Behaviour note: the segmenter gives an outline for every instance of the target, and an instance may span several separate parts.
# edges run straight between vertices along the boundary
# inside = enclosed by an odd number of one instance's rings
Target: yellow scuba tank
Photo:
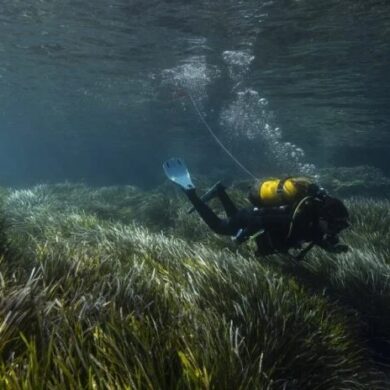
[[[305,177],[287,177],[289,178],[282,179],[272,178],[259,183],[250,194],[249,198],[254,205],[262,207],[267,206],[273,207],[277,206],[293,204],[300,201],[302,198],[315,194],[319,188],[312,179]]]

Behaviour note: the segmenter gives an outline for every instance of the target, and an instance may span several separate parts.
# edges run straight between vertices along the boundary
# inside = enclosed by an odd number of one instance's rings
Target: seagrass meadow
[[[0,387],[8,389],[94,389],[98,388],[151,389],[387,389],[386,375],[390,354],[390,291],[389,274],[390,221],[388,200],[348,199],[352,217],[352,228],[343,237],[352,248],[348,253],[335,257],[315,249],[303,262],[298,263],[284,256],[252,257],[251,244],[238,248],[209,232],[196,215],[188,216],[182,195],[164,186],[153,192],[144,192],[134,187],[89,188],[83,185],[39,185],[27,190],[1,190],[2,214],[0,280]],[[239,191],[232,191],[235,198],[240,201]]]
[[[390,390],[390,0],[0,0],[0,390],[106,390]],[[186,175],[184,164],[200,195],[220,180],[237,206],[248,206],[248,187],[258,180],[309,177],[349,206],[351,227],[342,231],[340,239],[351,249],[336,256],[314,247],[301,262],[286,254],[256,257],[256,241],[251,239],[239,246],[230,237],[214,235],[196,212],[188,214],[188,198],[173,185],[176,162],[183,161],[177,174]],[[293,242],[297,218],[300,206],[292,219],[288,236]],[[221,205],[214,198],[209,205],[223,216]],[[328,245],[338,239],[330,233]]]

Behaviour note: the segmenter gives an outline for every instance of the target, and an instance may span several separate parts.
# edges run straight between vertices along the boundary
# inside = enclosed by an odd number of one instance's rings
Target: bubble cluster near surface
[[[232,90],[232,101],[219,112],[220,135],[224,141],[236,142],[242,140],[252,140],[261,145],[267,159],[271,163],[289,173],[316,176],[316,168],[313,164],[305,163],[305,154],[303,149],[292,143],[283,141],[281,128],[272,125],[273,119],[273,113],[268,107],[268,101],[252,88],[243,86],[244,77],[248,72],[251,64],[255,58],[250,51],[228,50],[222,53],[222,57],[230,78],[235,84]],[[173,68],[164,70],[162,74],[162,84],[190,96],[203,116],[206,114],[205,103],[208,97],[208,89],[221,73],[217,66],[208,64],[205,55],[189,57],[186,62]],[[183,108],[187,107],[188,99],[182,99]]]
[[[200,107],[203,108],[203,104],[207,96],[207,88],[211,81],[212,81],[218,77],[220,72],[218,70],[215,66],[211,66],[207,64],[205,56],[193,56],[188,59],[186,63],[173,68],[164,70],[162,74],[163,85],[166,84],[183,91],[186,94],[190,94]]]
[[[273,160],[279,166],[287,171],[306,175],[315,175],[316,167],[312,164],[304,163],[305,154],[303,149],[290,142],[283,142],[282,137],[282,133],[279,127],[275,127],[270,124],[272,115],[267,108],[268,103],[266,99],[261,97],[257,91],[248,88],[236,93],[236,99],[222,111],[220,118],[220,124],[229,138],[234,139],[247,138],[245,139],[260,141],[266,152],[268,158]]]
[[[250,65],[255,58],[250,52],[246,51],[236,51],[231,50],[222,52],[222,57],[228,68],[229,75],[231,79],[237,82],[241,80],[244,75],[248,72]]]

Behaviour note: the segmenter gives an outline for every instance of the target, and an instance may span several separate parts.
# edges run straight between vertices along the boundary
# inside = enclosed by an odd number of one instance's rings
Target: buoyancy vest
[[[262,181],[255,186],[250,193],[249,198],[253,205],[259,207],[274,207],[286,205],[295,205],[307,196],[315,196],[320,190],[319,186],[315,183],[313,179],[306,177],[286,177],[288,178],[281,179],[273,178]]]

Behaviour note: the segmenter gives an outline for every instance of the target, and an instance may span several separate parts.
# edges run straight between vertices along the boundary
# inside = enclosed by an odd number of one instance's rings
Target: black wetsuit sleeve
[[[267,231],[267,233],[273,232],[280,236],[285,237],[289,228],[290,220],[290,212],[288,208],[274,207],[276,208],[263,208],[259,209],[255,208],[240,210],[240,214],[237,215],[243,219],[240,225],[241,225],[243,230],[238,238],[238,242],[242,242],[262,230]]]
[[[291,209],[288,207],[270,207],[268,208],[264,208],[255,210],[255,214],[258,214],[262,219],[264,228],[269,229],[276,228],[281,229],[286,228],[289,226],[291,219]]]

